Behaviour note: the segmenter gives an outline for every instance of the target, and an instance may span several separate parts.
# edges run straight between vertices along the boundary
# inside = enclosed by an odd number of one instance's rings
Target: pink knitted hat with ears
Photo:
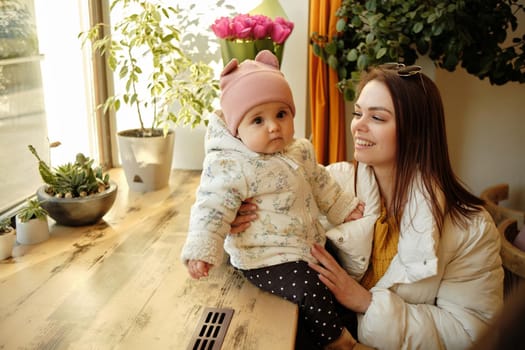
[[[263,50],[258,53],[254,60],[245,60],[239,65],[237,59],[233,59],[226,65],[221,74],[220,80],[221,96],[221,108],[229,131],[236,137],[238,127],[242,119],[249,110],[254,107],[261,104],[271,102],[282,102],[288,105],[291,110],[293,115],[295,115],[295,107],[291,89],[283,74],[279,69],[279,63],[277,57],[268,50]]]

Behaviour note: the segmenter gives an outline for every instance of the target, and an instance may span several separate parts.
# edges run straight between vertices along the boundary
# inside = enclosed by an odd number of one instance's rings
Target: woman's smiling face
[[[396,159],[397,146],[396,137],[396,125],[394,105],[389,91],[387,87],[384,83],[377,80],[372,80],[364,86],[355,104],[351,128],[354,141],[354,156],[355,160],[365,163],[377,169],[383,167],[393,170]]]

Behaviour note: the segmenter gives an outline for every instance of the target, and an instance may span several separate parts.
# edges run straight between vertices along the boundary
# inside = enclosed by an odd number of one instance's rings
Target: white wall
[[[436,70],[437,83],[444,101],[450,154],[453,167],[457,174],[477,196],[486,187],[501,183],[508,183],[510,187],[510,199],[502,204],[519,209],[525,210],[525,84],[511,83],[501,86],[493,86],[486,80],[480,80],[461,69],[452,72]]]
[[[283,59],[282,70],[287,77],[293,91],[296,107],[295,129],[296,133],[296,137],[308,137],[307,130],[307,126],[310,122],[310,117],[308,113],[307,92],[308,80],[308,45],[309,41],[308,26],[309,11],[308,13],[309,2],[302,0],[282,0],[281,3],[290,20],[294,23],[294,29],[286,44]]]

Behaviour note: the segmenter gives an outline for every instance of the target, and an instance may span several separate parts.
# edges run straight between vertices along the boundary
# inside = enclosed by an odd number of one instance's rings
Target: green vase
[[[258,6],[250,11],[248,12],[252,15],[258,14],[262,14],[274,19],[277,17],[281,17],[285,19],[289,19],[286,14],[279,1],[280,0],[263,0]]]
[[[279,62],[279,66],[281,65],[282,61],[282,57],[284,48],[284,44],[278,44],[274,43],[271,39],[260,39],[262,40],[257,40],[255,41],[255,45],[257,53],[262,50],[266,50],[265,49],[269,50],[274,53],[277,57]]]
[[[284,45],[280,44],[275,44],[272,40],[268,38],[269,39],[249,40],[251,41],[232,40],[220,39],[221,54],[224,67],[231,59],[236,58],[239,63],[247,59],[251,59],[253,60],[259,51],[267,49],[274,53],[277,57],[280,65],[281,65]]]

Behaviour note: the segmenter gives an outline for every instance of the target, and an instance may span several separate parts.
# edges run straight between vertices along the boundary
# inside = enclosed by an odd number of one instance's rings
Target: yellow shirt
[[[388,217],[386,209],[382,202],[381,209],[381,214],[375,224],[374,231],[374,235],[372,247],[372,252],[369,266],[361,281],[361,285],[367,289],[371,289],[379,280],[384,274],[388,268],[392,259],[397,253],[399,238],[399,228],[393,216]]]

